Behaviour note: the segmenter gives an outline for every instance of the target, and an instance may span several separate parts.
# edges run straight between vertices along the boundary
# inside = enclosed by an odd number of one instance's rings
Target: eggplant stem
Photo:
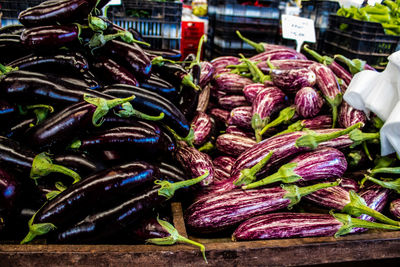
[[[166,125],[163,126],[174,136],[174,137],[176,141],[182,141],[186,142],[189,146],[194,147],[193,143],[194,139],[194,132],[193,128],[190,128],[188,135],[186,137],[182,137],[177,134],[173,129]]]
[[[32,216],[33,217],[28,221],[29,230],[28,234],[25,237],[20,243],[21,244],[25,244],[31,241],[37,236],[46,234],[52,230],[53,230],[57,228],[54,224],[50,223],[47,223],[33,224],[33,221],[36,215],[40,209]],[[44,206],[43,204],[42,208]]]
[[[399,195],[400,193],[400,178],[397,179],[393,181],[384,181],[371,177],[367,175],[366,175],[364,179],[368,180],[377,184],[385,188],[387,188],[396,191]]]
[[[365,140],[362,144],[363,148],[364,151],[366,155],[370,161],[373,161],[373,159],[370,153],[368,148],[367,143]]]
[[[287,122],[291,120],[295,114],[296,108],[294,107],[288,107],[282,110],[281,110],[279,115],[276,119],[269,123],[261,130],[259,134],[262,136],[267,130],[271,128],[281,124]]]
[[[294,123],[290,125],[289,125],[287,129],[274,135],[274,136],[283,135],[281,134],[291,133],[296,131],[300,131],[304,129],[303,121],[301,120],[299,120]]]
[[[379,168],[373,169],[370,171],[370,175],[373,176],[376,174],[382,173],[387,174],[400,174],[400,167],[382,167],[384,168]]]
[[[241,170],[239,178],[235,181],[234,180],[234,185],[239,186],[244,184],[245,185],[252,183],[256,179],[256,175],[267,163],[270,159],[274,152],[275,151],[270,151],[264,158],[252,167]]]
[[[261,43],[257,43],[253,41],[251,41],[251,40],[244,37],[242,35],[239,31],[236,31],[236,33],[241,40],[242,38],[242,40],[250,45],[255,48],[258,53],[260,53],[265,52],[265,48],[264,47]]]
[[[366,62],[362,60],[358,59],[354,59],[352,60],[342,55],[334,55],[334,59],[338,59],[341,62],[347,65],[348,68],[353,75],[365,69]]]
[[[131,32],[124,30],[126,31],[119,31],[117,32],[123,34],[120,36],[123,41],[130,44],[133,43],[135,43],[147,46],[148,47],[152,46],[148,43],[143,41],[136,40]]]

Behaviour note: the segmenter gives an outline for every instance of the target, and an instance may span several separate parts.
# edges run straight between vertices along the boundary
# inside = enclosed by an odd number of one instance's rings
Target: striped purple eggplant
[[[232,167],[236,159],[234,157],[230,156],[219,156],[213,160],[213,163],[214,167],[218,167],[222,169],[228,173],[230,174]]]
[[[228,94],[224,91],[219,90],[217,86],[213,86],[211,87],[210,88],[210,96],[212,97],[218,101],[219,98],[224,96]]]
[[[214,182],[220,182],[229,179],[230,175],[231,174],[227,172],[220,167],[218,166],[214,166]]]
[[[290,125],[289,125],[287,129],[275,135],[279,135],[289,133],[296,131],[300,131],[306,128],[307,129],[311,130],[324,129],[331,128],[332,124],[332,117],[327,115],[322,115],[309,119],[300,120]]]
[[[307,68],[299,68],[297,69],[283,70],[277,69],[271,70],[270,75],[274,84],[285,92],[288,93],[295,93],[299,90],[304,87],[311,87],[315,85],[316,81],[316,76],[314,72]]]
[[[296,112],[301,116],[305,118],[312,118],[316,116],[320,111],[324,103],[323,99],[315,89],[311,87],[302,87],[296,94],[294,102],[296,107]]]
[[[281,238],[329,236],[336,237],[347,234],[356,227],[361,227],[366,230],[367,228],[376,229],[399,230],[400,228],[395,226],[370,222],[354,218],[346,214],[320,214],[306,213],[280,212],[258,216],[250,219],[241,224],[234,232],[232,236],[232,241],[247,240],[257,240]]]
[[[244,77],[238,74],[230,73],[223,73],[214,77],[214,81],[218,90],[225,91],[223,92],[235,94],[236,93],[242,93],[243,89],[246,85],[252,84],[253,82],[251,79]]]
[[[280,49],[275,49],[271,51],[266,51],[258,54],[250,58],[250,60],[254,62],[261,61],[273,60],[286,59],[307,59],[303,54],[299,53],[292,49],[285,47],[284,47]]]
[[[327,147],[314,150],[314,151],[304,153],[299,155],[286,164],[281,166],[278,171],[254,183],[255,177],[247,177],[243,174],[242,178],[235,182],[236,185],[240,185],[243,181],[244,183],[243,189],[250,189],[277,182],[291,183],[299,181],[304,181],[317,180],[331,178],[338,178],[343,175],[347,168],[346,158],[342,152],[334,148]]]
[[[240,59],[238,57],[230,56],[221,56],[223,57],[218,57],[212,60],[211,61],[210,63],[212,64],[215,69],[215,70],[222,69],[229,65],[235,65],[239,63],[240,63]]]
[[[347,102],[343,101],[340,107],[340,109],[338,119],[339,125],[343,127],[348,127],[361,121],[364,125],[366,123],[367,119],[365,114],[362,110],[358,110],[349,105]]]
[[[278,112],[287,105],[288,97],[280,89],[271,87],[260,90],[252,104],[252,127],[255,131],[255,134],[257,142],[260,142],[262,138],[261,139],[260,131],[263,129],[265,125],[269,123],[270,118],[274,113]]]
[[[400,219],[400,199],[395,199],[397,200],[393,200],[390,204],[390,208],[389,209],[391,213],[395,218]]]
[[[207,186],[213,183],[214,177],[214,170],[211,158],[208,154],[203,153],[197,150],[196,148],[187,146],[185,143],[181,142],[177,148],[175,152],[175,158],[187,172],[192,177],[197,177],[203,175],[207,171],[209,171],[209,175],[206,179],[202,180],[200,184],[203,186]],[[200,173],[201,175],[196,176]]]
[[[218,68],[220,69],[215,69],[214,73],[214,77],[216,77],[221,74],[226,73],[231,73],[231,69],[223,68]]]
[[[227,110],[231,110],[237,107],[249,105],[244,95],[227,95],[223,96],[218,99],[218,103],[220,107]]]
[[[253,132],[248,131],[244,130],[241,128],[235,125],[229,125],[226,129],[225,133],[250,138],[255,140],[255,137]]]
[[[336,78],[334,74],[330,68],[322,64],[318,63],[313,63],[309,68],[315,73],[316,77],[316,83],[326,100],[332,109],[332,113],[333,123],[332,127],[335,127],[337,119],[337,107],[341,104],[342,100],[342,93]]]
[[[241,222],[253,217],[259,215],[293,206],[299,202],[302,196],[309,194],[317,190],[331,186],[338,185],[338,182],[331,183],[318,184],[306,187],[298,187],[294,185],[285,185],[269,188],[245,191],[241,190],[234,190],[221,194],[212,194],[199,199],[190,206],[184,213],[186,223],[189,229],[196,233],[213,233],[228,229],[237,225]]]
[[[241,106],[243,107],[238,107],[233,109],[229,114],[229,119],[228,117],[227,124],[229,125],[233,125],[246,129],[251,129],[252,110],[252,106]]]
[[[304,59],[295,59],[297,60],[289,59],[283,59],[279,60],[271,60],[270,62],[274,67],[278,69],[285,70],[301,68],[306,68],[310,66],[311,64],[315,63],[315,61]],[[267,64],[267,61],[261,61],[261,62],[257,64],[257,65],[263,73],[270,73],[271,69],[270,70],[270,65]]]
[[[191,124],[191,128],[192,128],[194,132],[194,136],[193,143],[195,145],[201,145],[205,143],[210,137],[211,136],[214,125],[212,118],[210,116],[203,112],[198,112],[196,116],[193,119]]]
[[[255,83],[247,85],[243,88],[243,94],[244,94],[246,98],[249,103],[253,103],[259,91],[265,88],[264,84],[260,83]]]
[[[233,156],[237,156],[239,155],[256,144],[255,140],[251,139],[252,138],[243,137],[231,134],[223,134],[218,136],[216,140],[216,144],[217,150],[225,154]]]
[[[353,179],[344,177],[341,177],[340,180],[340,188],[341,188],[347,191],[354,190],[352,191],[358,192],[360,189],[359,185],[357,181]],[[324,182],[332,182],[335,180],[337,180],[337,178],[331,178],[322,180],[315,181],[317,180],[302,182],[301,181],[297,183],[296,184],[300,186],[305,186],[317,183]],[[308,198],[308,196],[313,195],[312,193],[305,198]]]
[[[226,124],[227,123],[230,116],[230,112],[226,110],[218,108],[212,108],[209,112],[209,114],[213,116],[216,120],[217,121],[221,123]]]
[[[207,109],[209,104],[211,92],[211,87],[207,85],[207,86],[204,87],[199,94],[197,108],[196,106],[196,111],[199,112],[205,112]]]
[[[200,64],[201,70],[199,82],[199,86],[202,88],[204,88],[211,80],[214,74],[215,70],[214,66],[210,63],[205,61],[202,61]]]

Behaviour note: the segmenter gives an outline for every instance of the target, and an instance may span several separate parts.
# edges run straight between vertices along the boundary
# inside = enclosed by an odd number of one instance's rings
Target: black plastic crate
[[[276,7],[267,7],[247,5],[231,4],[226,3],[222,5],[221,4],[216,7],[215,15],[222,15],[236,17],[261,18],[262,19],[280,19],[280,10]],[[238,23],[242,23],[239,20]]]
[[[384,34],[384,30],[381,24],[379,23],[362,21],[344,17],[333,14],[331,14],[329,18],[329,28],[333,30],[344,32],[350,34],[357,34],[364,33],[373,34],[371,33],[380,34]]]
[[[251,50],[236,49],[230,48],[224,48],[217,46],[213,45],[215,46],[211,49],[210,57],[211,59],[222,56],[239,56],[239,54],[243,54],[245,57],[249,57],[253,56],[258,53],[253,49]]]
[[[238,30],[243,34],[250,34],[253,40],[253,36],[257,36],[262,35],[266,36],[277,35],[279,28],[279,20],[277,19],[252,18],[233,16],[217,15],[215,25],[215,32],[221,34],[230,34],[232,33],[236,35],[236,30]]]
[[[2,13],[3,13],[2,18],[6,19],[10,19],[17,18],[20,12],[30,7],[36,6],[37,5],[45,1],[46,0],[1,0],[0,3],[1,9],[0,9]]]

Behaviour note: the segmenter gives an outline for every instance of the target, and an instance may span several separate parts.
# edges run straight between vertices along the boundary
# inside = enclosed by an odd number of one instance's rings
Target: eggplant
[[[316,116],[320,111],[324,103],[323,99],[315,89],[311,87],[304,87],[297,91],[294,102],[296,107],[296,111],[301,117],[306,118],[312,118]],[[342,126],[345,127],[347,126]]]
[[[74,152],[67,153],[63,153],[59,154],[53,156],[53,162],[69,168],[80,174],[83,178],[91,174],[105,169],[105,167],[102,162],[99,161],[84,153]]]
[[[141,81],[138,83],[140,83],[139,87],[146,89],[152,92],[156,93],[172,102],[172,103],[176,103],[178,100],[178,88],[174,86],[170,83],[156,75],[152,74],[151,74],[150,78],[145,81]]]
[[[30,28],[25,29],[20,36],[21,42],[26,48],[36,50],[45,50],[58,48],[64,46],[73,42],[77,41],[79,37],[80,30],[78,25],[73,24],[71,25],[57,25],[41,26]]]
[[[342,127],[348,127],[352,125],[360,122],[364,124],[367,122],[367,118],[365,114],[362,110],[358,110],[349,105],[347,102],[343,101],[340,107],[338,118],[339,125]]]
[[[11,24],[0,28],[0,35],[11,34],[19,35],[24,29],[25,27],[23,25],[19,24]]]
[[[158,162],[154,164],[158,167],[160,173],[163,180],[166,180],[170,182],[179,182],[183,181],[188,180],[188,177],[184,170],[178,166],[178,164],[162,161],[163,162]]]
[[[218,108],[214,108],[210,110],[209,114],[213,116],[216,120],[216,121],[225,125],[226,124],[228,120],[230,115],[229,111],[222,109]]]
[[[122,66],[110,58],[98,56],[93,59],[91,63],[91,69],[94,69],[106,84],[116,84],[114,83],[125,84],[135,86],[139,86],[139,82],[132,73]]]
[[[3,99],[0,99],[0,119],[7,119],[14,116],[18,111],[18,109],[16,105],[10,102]]]
[[[318,87],[321,91],[326,100],[332,109],[332,114],[333,122],[332,127],[335,127],[337,119],[337,107],[341,104],[342,100],[342,93],[335,76],[331,69],[322,64],[318,63],[313,64],[308,67],[315,73],[316,77],[316,83]]]
[[[196,109],[197,112],[206,112],[207,109],[209,105],[211,90],[210,86],[205,86],[201,91],[199,95],[198,101]]]
[[[316,81],[316,76],[314,72],[307,68],[298,68],[300,69],[283,70],[277,69],[271,70],[270,75],[274,84],[281,89],[286,93],[295,93],[299,90],[304,87],[311,87],[315,85]]]
[[[286,106],[288,102],[288,98],[280,89],[271,87],[260,90],[252,104],[252,128],[254,129],[257,142],[261,142],[262,138],[260,133],[265,126],[270,122],[270,117],[280,110]]]
[[[282,48],[275,49],[270,51],[267,51],[257,54],[249,59],[254,62],[261,61],[285,59],[293,59],[295,60],[300,59],[304,60],[307,59],[304,55],[292,49],[286,47],[282,47]]]
[[[168,100],[162,97],[157,94],[141,88],[132,86],[124,85],[113,85],[105,88],[106,89],[102,92],[116,97],[127,97],[133,95],[134,93],[135,97],[131,102],[134,107],[140,111],[150,113],[148,114],[156,116],[164,112],[164,117],[162,121],[171,128],[179,135],[185,138],[189,133],[190,128],[189,124],[184,116],[176,106]]]
[[[221,56],[223,57],[219,57],[215,58],[210,62],[213,66],[215,70],[222,69],[226,68],[228,65],[235,65],[239,63],[240,63],[240,59],[238,57],[230,56]]]
[[[18,59],[19,58],[30,54],[31,52],[30,50],[26,49],[26,47],[22,44],[21,40],[11,39],[0,39],[0,52],[2,56],[1,61],[0,63],[5,64],[6,64],[13,61]]]
[[[0,213],[3,215],[7,215],[12,212],[15,207],[16,203],[21,195],[21,185],[17,181],[13,174],[6,170],[2,168],[0,168]]]
[[[244,240],[255,240],[281,238],[310,237],[323,236],[332,236],[336,237],[347,234],[353,229],[357,227],[361,227],[364,229],[379,229],[396,230],[400,229],[396,226],[389,225],[370,222],[354,218],[349,215],[336,213],[326,214],[300,213],[288,212],[282,212],[258,216],[250,219],[241,224],[234,232],[231,239],[235,241]]]
[[[95,6],[97,2],[96,0],[63,0],[59,1],[49,0],[20,12],[18,18],[19,22],[26,26],[50,25],[60,23],[62,24],[75,22],[87,17],[91,11]]]
[[[224,96],[223,96],[218,99],[218,103],[220,107],[226,110],[231,110],[238,107],[245,106],[249,105],[244,95],[226,95]]]
[[[204,88],[211,80],[213,77],[215,69],[213,65],[210,63],[205,61],[201,61],[203,62],[200,62],[201,70],[200,76],[199,83],[200,88]]]
[[[92,242],[111,235],[117,232],[127,228],[132,225],[154,208],[158,207],[163,203],[170,199],[178,189],[198,183],[207,177],[207,172],[202,176],[193,179],[176,183],[170,183],[166,181],[156,181],[156,185],[148,187],[133,194],[131,192],[131,197],[120,204],[107,209],[89,214],[82,220],[74,225],[70,225],[69,228],[59,232],[57,236],[57,241],[64,243],[70,243],[78,241],[83,242]]]
[[[231,169],[236,159],[234,157],[228,156],[217,156],[213,161],[214,168],[215,167],[219,167],[223,169],[225,171],[229,173],[231,172]]]
[[[180,163],[181,167],[184,168],[191,178],[202,176],[206,171],[208,174],[207,178],[200,182],[201,186],[207,186],[213,183],[214,175],[214,168],[211,157],[209,155],[199,151],[195,147],[190,147],[183,143],[179,143],[177,148],[175,152],[175,156],[176,160]]]
[[[45,152],[38,154],[29,148],[22,145],[18,142],[0,135],[0,166],[19,174],[17,177],[22,184],[30,178],[35,180],[39,178],[47,175],[53,172],[62,173],[74,179],[74,182],[77,182],[81,179],[79,174],[61,165],[53,164],[51,159]]]
[[[95,51],[101,54],[109,57],[122,65],[126,66],[129,71],[133,71],[136,77],[146,80],[150,77],[152,70],[152,65],[151,61],[144,51],[135,43],[129,44],[121,41],[115,40],[110,40],[102,47]]]
[[[326,183],[318,184],[306,187],[298,187],[294,185],[284,185],[276,187],[246,191],[238,190],[234,190],[221,194],[212,194],[207,197],[201,198],[189,206],[184,213],[185,221],[189,230],[195,233],[214,233],[229,229],[236,226],[240,223],[255,216],[271,212],[290,207],[296,204],[300,201],[301,197],[323,188],[338,185],[338,181],[333,183]]]
[[[217,86],[212,86],[210,89],[210,96],[217,102],[219,101],[217,100],[221,97],[228,95],[229,94],[223,91],[219,90]]]
[[[234,94],[241,93],[246,85],[252,84],[253,82],[251,79],[240,76],[242,75],[231,73],[223,73],[214,77],[214,81],[217,87],[217,89],[222,91],[228,93]]]
[[[305,129],[315,130],[331,128],[332,124],[332,117],[327,115],[319,115],[321,116],[313,117],[315,118],[301,120],[289,125],[287,129],[275,135],[277,135],[284,134]]]
[[[177,106],[182,113],[189,121],[193,119],[198,103],[200,91],[199,92],[198,88],[194,89],[195,88],[187,86],[183,85],[181,91],[179,95],[179,101],[177,104]]]
[[[204,144],[211,136],[213,132],[213,128],[215,127],[215,124],[210,116],[203,112],[198,112],[194,119],[192,120],[191,127],[194,131],[194,135],[193,144],[197,146]]]
[[[19,141],[24,141],[22,140],[26,137],[24,135],[29,128],[35,125],[36,119],[34,118],[28,118],[30,119],[25,119],[21,121],[18,121],[17,124],[11,126],[4,134],[5,137]]]
[[[253,103],[256,97],[259,92],[260,91],[265,88],[264,84],[260,83],[251,83],[253,84],[246,85],[243,89],[243,93],[249,103]]]
[[[390,204],[390,211],[393,216],[398,219],[400,219],[400,199],[397,199],[393,200]]]
[[[181,52],[181,51],[174,49],[151,49],[146,47],[144,50],[151,58],[157,57],[161,56],[162,58],[170,60],[177,61],[182,57]],[[144,41],[143,37],[139,36],[141,34],[140,33],[131,28],[127,30],[132,33],[135,39],[141,41],[145,42]]]
[[[229,125],[226,129],[225,133],[234,135],[248,138],[256,140],[253,132],[248,131],[244,130],[241,128],[235,125]]]
[[[165,62],[159,63],[155,62],[156,58],[152,60],[153,64],[153,69],[154,73],[158,75],[172,84],[177,88],[181,88],[179,87],[184,86],[190,87],[196,90],[198,90],[198,88],[193,79],[194,77],[186,70],[181,66],[180,65],[169,62]]]
[[[271,65],[275,67],[277,69],[283,70],[287,70],[301,68],[308,68],[310,65],[315,63],[315,61],[304,59],[294,59],[296,60],[290,59],[283,59],[279,60],[271,60],[269,65],[266,61],[262,61],[256,65],[265,73],[270,73],[271,69],[270,68]]]
[[[84,218],[90,213],[116,203],[120,200],[129,199],[130,195],[137,190],[139,192],[159,178],[160,174],[157,167],[145,162],[138,161],[112,167],[95,173],[78,183],[73,184],[47,203],[33,216],[29,222],[29,233],[21,243],[29,242],[38,235],[43,235],[56,228],[62,229],[70,226],[78,222]],[[42,225],[48,226],[39,228]]]
[[[216,140],[216,144],[217,150],[225,154],[232,156],[237,156],[239,155],[256,144],[255,140],[252,139],[247,137],[243,137],[235,135],[229,134],[223,134],[218,136]]]
[[[250,106],[242,106],[244,107],[239,107],[235,108],[229,113],[229,117],[227,121],[228,126],[229,125],[233,125],[246,129],[251,129],[252,111],[252,107]]]
[[[291,183],[299,181],[304,181],[317,180],[331,178],[338,178],[343,175],[347,168],[347,162],[343,153],[335,148],[326,147],[314,150],[314,151],[304,153],[299,155],[286,164],[281,166],[278,171],[258,181],[254,182],[257,178],[246,175],[242,175],[241,179],[235,182],[236,185],[245,184],[242,188],[245,189],[250,189],[277,182]]]

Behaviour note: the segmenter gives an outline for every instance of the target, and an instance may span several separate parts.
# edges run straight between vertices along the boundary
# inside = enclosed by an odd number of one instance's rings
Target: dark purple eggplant
[[[131,105],[127,102],[133,98],[131,93],[131,97],[124,99],[120,99],[116,98],[109,100],[98,98],[85,97],[86,101],[80,102],[70,106],[63,110],[59,111],[39,125],[36,126],[29,129],[26,137],[29,141],[32,147],[42,148],[65,145],[77,136],[78,132],[92,127],[101,125],[102,116],[103,118],[110,109],[121,105],[122,109],[120,112],[126,112],[130,113],[131,109]]]
[[[107,57],[96,56],[91,63],[91,69],[93,69],[106,84],[115,84],[115,83],[131,85],[135,86],[139,86],[139,82],[132,73],[122,66],[111,59]]]
[[[218,57],[213,59],[210,63],[214,66],[215,70],[222,69],[229,65],[235,65],[239,63],[240,63],[240,59],[238,57],[230,56],[221,56],[223,57]]]
[[[77,75],[76,76],[73,72],[69,75],[62,74],[57,71],[55,72],[51,73],[47,72],[42,74],[44,74],[48,76],[49,80],[56,84],[62,85],[63,87],[71,89],[75,88],[75,89],[79,91],[83,89],[84,91],[88,88],[92,91],[99,91],[101,87],[101,86],[98,81],[98,78],[93,75],[90,71],[86,71]]]
[[[235,108],[229,113],[229,117],[227,121],[228,126],[229,125],[235,125],[242,128],[247,129],[251,129],[252,111],[252,107],[250,106],[242,106],[244,107],[239,107]]]
[[[187,175],[182,168],[179,167],[178,164],[163,161],[155,164],[159,169],[159,171],[163,180],[166,180],[170,182],[179,182],[183,181],[188,180],[188,176]]]
[[[214,169],[211,158],[209,155],[199,151],[196,148],[187,146],[187,145],[180,143],[177,148],[175,152],[175,158],[186,171],[190,176],[192,178],[197,177],[203,175],[207,171],[209,174],[207,178],[203,180],[200,184],[203,186],[207,186],[213,183],[214,175]]]
[[[333,183],[326,183],[318,184],[306,187],[298,187],[294,185],[284,185],[276,187],[263,189],[245,191],[241,190],[234,190],[221,194],[212,194],[207,197],[201,198],[188,207],[184,213],[186,223],[189,229],[195,233],[216,233],[236,226],[240,223],[255,216],[271,212],[290,207],[296,204],[300,201],[301,197],[320,189],[333,186],[338,185],[338,181]]]
[[[214,66],[210,63],[205,61],[200,62],[201,70],[199,84],[200,87],[203,88],[210,82],[214,74],[215,68],[214,70]]]
[[[304,87],[311,87],[315,85],[316,81],[316,76],[314,72],[307,68],[300,68],[298,69],[285,70],[275,69],[271,70],[270,75],[274,84],[285,92],[288,93],[295,93],[299,90]]]
[[[13,34],[18,35],[23,31],[25,27],[23,25],[19,24],[11,24],[0,28],[0,35],[9,34]]]
[[[6,64],[13,61],[18,59],[19,58],[30,54],[31,52],[30,50],[26,49],[26,47],[22,44],[20,40],[10,39],[0,39],[0,52],[2,56],[1,61],[0,63],[5,64]]]
[[[224,92],[233,94],[242,93],[243,89],[246,85],[252,84],[253,82],[251,79],[240,76],[242,75],[231,73],[223,73],[214,77],[214,81],[216,85],[218,90],[220,90]]]
[[[216,140],[216,144],[217,150],[225,154],[233,156],[238,156],[246,150],[250,148],[257,143],[254,140],[250,138],[229,134],[223,134],[218,136]]]
[[[130,70],[134,72],[137,77],[145,80],[150,77],[152,69],[152,65],[151,61],[144,51],[135,43],[130,44],[120,41],[116,40],[112,40],[107,42],[104,46],[96,50],[96,52],[101,51],[101,53],[109,57],[119,63],[125,66]]]
[[[19,183],[17,182],[15,177],[9,172],[2,168],[0,168],[0,212],[2,215],[6,215],[11,212],[13,211],[16,202],[19,197],[20,197],[21,193],[21,187]]]
[[[318,87],[321,91],[326,100],[332,109],[332,114],[333,122],[332,127],[335,127],[337,119],[338,114],[337,109],[340,104],[341,104],[342,100],[342,93],[335,76],[331,69],[324,65],[319,63],[314,63],[308,67],[315,73],[316,77],[316,83]]]
[[[42,72],[50,69],[54,72],[54,69],[61,69],[65,72],[67,70],[72,70],[76,72],[84,72],[88,70],[89,66],[88,62],[84,56],[79,53],[66,53],[68,54],[45,55],[38,55],[32,54],[18,59],[8,64],[8,66],[22,70],[37,71]]]
[[[177,88],[184,86],[190,87],[196,90],[198,89],[197,85],[194,82],[194,77],[185,69],[180,65],[169,62],[160,62],[162,63],[157,62],[157,58],[152,60],[154,73],[158,75],[172,84]]]
[[[77,153],[72,152],[68,153],[58,154],[53,157],[53,162],[60,165],[65,166],[77,172],[83,177],[85,177],[95,172],[101,171],[105,169],[105,167],[102,162],[94,159],[90,156],[84,153]]]
[[[400,199],[395,199],[397,200],[393,200],[390,204],[390,211],[393,216],[398,219],[400,219]]]
[[[303,87],[296,93],[295,100],[296,112],[301,116],[304,118],[312,118],[316,116],[320,111],[324,103],[323,99],[315,89],[311,87]]]
[[[17,124],[11,126],[4,134],[5,137],[20,141],[26,137],[24,135],[29,128],[34,126],[35,124],[36,119],[32,118],[28,118],[30,119],[25,119],[21,121],[17,122]]]
[[[347,102],[343,101],[340,107],[338,118],[339,125],[342,127],[348,127],[352,125],[360,122],[364,124],[366,123],[367,119],[366,115],[365,114],[362,110],[358,110],[349,105]]]
[[[133,95],[134,93],[135,97],[131,102],[134,107],[140,111],[145,112],[151,115],[157,116],[161,113],[164,113],[164,117],[162,121],[176,132],[179,136],[186,137],[189,133],[190,127],[185,117],[175,105],[168,100],[155,93],[149,91],[145,89],[137,87],[125,85],[113,85],[105,88],[104,93],[117,97],[127,97]]]
[[[49,0],[20,12],[18,19],[24,26],[29,26],[29,27],[41,25],[48,25],[60,23],[62,24],[75,22],[85,18],[89,15],[90,11],[94,8],[97,2],[96,0],[61,0],[59,1]]]
[[[30,28],[25,29],[20,36],[22,44],[28,49],[39,50],[55,49],[56,48],[61,47],[78,40],[80,31],[79,28],[80,26],[74,24],[72,25],[61,25],[41,26]]]
[[[174,49],[156,49],[144,48],[145,52],[149,54],[151,58],[158,57],[160,56],[165,59],[176,61],[180,60],[181,56],[181,51]],[[138,35],[133,33],[131,29],[127,29],[134,35],[134,38],[140,41],[144,41],[144,39],[139,37]]]
[[[263,139],[260,133],[265,126],[270,122],[270,117],[274,114],[279,111],[287,105],[288,101],[287,97],[280,89],[271,87],[260,90],[252,104],[252,122],[251,120],[252,127],[255,131],[256,140],[259,142]]]
[[[38,154],[27,147],[25,147],[18,142],[8,138],[0,136],[0,166],[19,174],[16,178],[22,183],[30,178],[35,180],[39,178],[47,175],[53,172],[62,173],[74,179],[74,182],[77,182],[81,179],[79,174],[61,165],[53,164],[51,159],[45,152]]]
[[[243,130],[243,128],[241,128],[235,125],[229,125],[226,129],[225,133],[234,135],[239,136],[245,137],[256,140],[255,139],[254,133],[250,131]]]
[[[6,119],[11,117],[15,115],[18,111],[18,109],[16,105],[5,100],[1,99],[0,100],[0,119]]]
[[[205,113],[203,112],[198,112],[194,119],[192,120],[191,127],[194,131],[194,135],[193,144],[197,146],[204,144],[210,137],[212,133],[215,126],[211,117]]]
[[[104,237],[110,236],[116,232],[120,231],[127,228],[145,216],[150,211],[171,198],[176,190],[185,187],[198,183],[207,177],[208,173],[206,172],[203,176],[193,179],[176,183],[170,183],[166,181],[155,181],[156,185],[144,189],[131,195],[132,196],[123,202],[108,209],[105,208],[101,211],[89,213],[86,218],[74,225],[70,225],[67,229],[59,232],[57,238],[59,242],[68,243],[79,241],[83,242],[100,240]]]
[[[337,213],[325,214],[299,213],[287,212],[283,212],[279,213],[273,213],[255,217],[248,220],[241,224],[234,232],[231,239],[235,241],[244,240],[255,240],[281,238],[307,237],[326,236],[336,237],[347,234],[357,227],[361,227],[364,229],[376,229],[399,230],[399,227],[390,225],[375,223],[353,218],[350,215]]]
[[[182,113],[189,121],[192,120],[195,115],[196,109],[197,108],[200,91],[199,92],[198,88],[194,89],[193,87],[186,86],[182,86],[181,92],[180,92],[179,96],[179,100],[177,104],[177,106]]]
[[[272,174],[267,177],[255,182],[256,176],[251,177],[244,175],[239,180],[235,182],[236,185],[245,184],[242,188],[245,189],[250,189],[277,182],[291,183],[299,181],[320,180],[330,178],[338,178],[343,175],[347,168],[347,162],[343,153],[335,148],[326,147],[314,150],[314,151],[304,153],[297,156],[288,163],[281,166],[277,172]]]
[[[170,101],[174,103],[176,103],[178,99],[178,92],[177,88],[170,83],[156,75],[152,74],[151,74],[150,78],[145,81],[140,81],[140,87],[146,89],[150,91],[158,94],[162,96]]]
[[[249,103],[253,103],[259,91],[260,91],[265,88],[264,84],[260,83],[251,83],[253,84],[246,85],[243,89],[243,93]]]

